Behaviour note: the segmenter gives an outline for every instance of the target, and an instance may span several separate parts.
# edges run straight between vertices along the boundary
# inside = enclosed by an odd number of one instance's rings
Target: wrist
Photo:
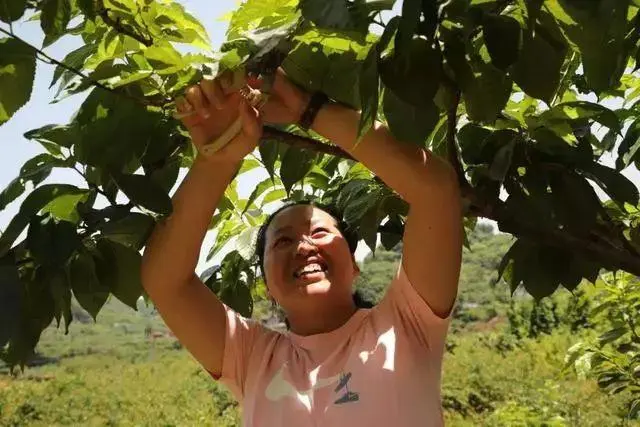
[[[196,167],[219,173],[221,172],[228,171],[234,173],[239,169],[242,163],[243,159],[229,158],[229,156],[225,156],[218,152],[208,156],[198,152],[194,161],[193,167]]]
[[[312,94],[303,90],[300,90],[300,95],[298,99],[293,108],[294,114],[294,118],[293,123],[299,123],[311,100]]]

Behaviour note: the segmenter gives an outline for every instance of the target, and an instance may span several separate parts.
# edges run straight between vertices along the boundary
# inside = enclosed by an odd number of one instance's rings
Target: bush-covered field
[[[461,294],[445,357],[443,381],[443,401],[447,426],[634,426],[640,423],[626,419],[631,398],[628,389],[612,396],[603,393],[594,379],[579,379],[571,369],[565,369],[565,357],[571,345],[599,334],[584,317],[588,307],[577,310],[578,305],[568,292],[559,294],[536,307],[528,297],[516,296],[510,304],[507,291],[500,285],[493,287],[491,271],[508,245],[508,239],[480,229],[479,234],[470,237],[472,251],[466,251],[461,281]],[[186,425],[236,426],[241,422],[238,406],[223,387],[211,379],[179,344],[152,310],[141,306],[137,313],[112,298],[94,323],[78,308],[74,309],[74,321],[67,336],[53,325],[43,334],[35,364],[14,376],[9,375],[8,369],[0,367],[0,426],[40,426],[63,425],[161,426]],[[400,253],[381,251],[364,262],[362,279],[357,286],[369,298],[376,300],[384,289],[383,281],[393,273]],[[593,285],[584,285],[585,293],[597,292]]]

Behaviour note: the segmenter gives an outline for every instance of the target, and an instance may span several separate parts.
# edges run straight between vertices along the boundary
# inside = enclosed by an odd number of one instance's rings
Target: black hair
[[[255,247],[255,257],[257,260],[259,268],[266,284],[266,276],[264,266],[264,258],[266,242],[266,236],[269,225],[278,214],[284,210],[294,206],[311,206],[322,210],[332,216],[336,221],[336,226],[346,240],[352,255],[355,255],[359,237],[354,228],[349,226],[344,219],[342,213],[335,206],[312,200],[301,200],[292,202],[286,203],[271,214],[269,216],[261,226],[258,232]],[[371,308],[375,305],[365,299],[357,290],[353,295],[354,302],[357,308]],[[285,317],[285,322],[288,328],[288,322]]]
[[[266,278],[264,266],[264,258],[266,242],[266,236],[268,228],[275,217],[281,212],[293,206],[312,206],[322,210],[330,215],[336,220],[338,229],[346,240],[352,255],[354,256],[359,238],[357,232],[344,221],[342,213],[334,206],[311,200],[302,200],[287,203],[282,206],[272,213],[261,226],[258,232],[255,247],[255,254],[262,276]]]

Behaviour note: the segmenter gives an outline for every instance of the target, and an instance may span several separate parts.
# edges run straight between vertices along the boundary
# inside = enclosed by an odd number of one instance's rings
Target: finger
[[[183,114],[186,113],[193,111],[193,106],[187,101],[185,97],[181,96],[179,96],[175,101],[176,108],[178,112]]]
[[[200,86],[205,96],[209,103],[213,105],[218,109],[222,109],[223,107],[225,97],[218,81],[214,79],[205,79],[201,81]]]
[[[249,105],[249,104],[245,99],[241,99],[239,106],[239,115],[241,119],[242,123],[242,130],[245,135],[249,137],[257,139],[260,135],[262,126],[260,119],[259,112],[255,109]]]
[[[199,85],[194,85],[187,89],[186,94],[186,98],[198,113],[198,114],[204,118],[209,118],[210,114],[208,110],[209,105],[207,100],[201,89]]]
[[[249,75],[248,77],[247,75],[247,84],[253,88],[258,89],[262,88],[263,83],[263,79],[257,76],[253,75]]]

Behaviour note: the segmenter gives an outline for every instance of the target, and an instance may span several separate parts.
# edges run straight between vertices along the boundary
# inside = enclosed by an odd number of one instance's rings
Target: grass
[[[165,426],[189,425],[240,426],[238,406],[224,388],[209,377],[185,350],[168,334],[155,339],[147,338],[144,329],[167,333],[161,320],[149,313],[136,313],[116,301],[110,301],[100,315],[96,324],[73,323],[69,335],[64,335],[63,330],[50,327],[44,333],[38,350],[42,355],[59,358],[56,363],[30,368],[15,377],[0,372],[0,426],[55,426],[59,425],[90,426]],[[578,338],[561,331],[537,340],[526,340],[516,345],[498,326],[495,330],[454,334],[449,341],[451,351],[445,356],[443,382],[443,401],[447,426],[626,426],[639,425],[624,420],[625,394],[608,397],[599,391],[594,381],[578,379],[562,372],[565,350]]]

